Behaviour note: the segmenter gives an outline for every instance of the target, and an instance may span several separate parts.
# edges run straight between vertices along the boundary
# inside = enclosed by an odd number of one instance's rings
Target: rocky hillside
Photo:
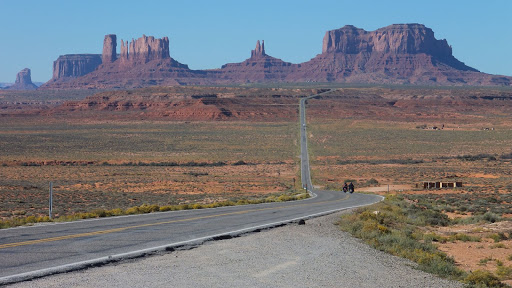
[[[295,119],[298,100],[299,96],[315,94],[321,91],[314,89],[270,89],[227,87],[209,87],[175,86],[173,87],[151,87],[139,89],[108,91],[98,93],[79,101],[68,101],[57,107],[45,112],[51,115],[80,118],[101,119],[147,119],[170,120],[199,120],[203,121],[216,120],[246,120],[271,121],[278,119]]]

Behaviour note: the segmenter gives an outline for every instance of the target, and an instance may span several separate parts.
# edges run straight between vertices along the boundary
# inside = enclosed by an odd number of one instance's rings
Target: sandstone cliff
[[[135,40],[134,39],[130,42],[121,40],[121,58],[124,62],[141,63],[146,63],[153,60],[168,59],[170,58],[169,49],[169,41],[168,37],[164,37],[160,39],[157,39],[152,36],[143,35],[143,36]]]
[[[453,57],[451,48],[445,39],[438,40],[434,37],[434,33],[431,29],[419,24],[395,24],[369,32],[349,25],[339,29],[327,31],[324,37],[323,42],[322,54],[330,53],[357,54],[388,55],[404,55],[409,54],[414,55],[423,54],[428,55],[458,70],[479,72],[477,70],[466,65]]]
[[[446,57],[451,56],[452,51],[446,40],[439,40],[435,39],[433,31],[421,24],[399,24],[392,25],[370,32],[348,25],[336,30],[327,31],[323,40],[323,44],[322,53],[335,52],[350,54],[355,54],[363,52],[404,53],[412,54],[423,53]]]
[[[7,89],[12,90],[35,90],[39,87],[32,83],[31,76],[31,71],[29,68],[25,68],[18,73],[17,74],[15,83],[11,86],[7,87]]]
[[[95,70],[102,62],[101,55],[97,54],[70,54],[61,56],[53,63],[53,79],[68,78],[76,78],[87,74]]]

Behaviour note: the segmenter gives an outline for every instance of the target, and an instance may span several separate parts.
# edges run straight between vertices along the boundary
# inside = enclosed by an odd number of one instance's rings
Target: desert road
[[[199,244],[212,239],[223,239],[300,220],[327,214],[341,210],[368,205],[379,201],[383,198],[377,195],[357,194],[347,194],[337,191],[315,190],[311,184],[307,145],[305,114],[305,102],[317,95],[301,99],[300,105],[301,159],[302,184],[314,196],[306,200],[226,207],[211,209],[176,211],[95,219],[62,223],[53,223],[36,226],[12,228],[0,230],[0,285],[106,263],[123,259],[137,257],[160,251],[169,251]]]

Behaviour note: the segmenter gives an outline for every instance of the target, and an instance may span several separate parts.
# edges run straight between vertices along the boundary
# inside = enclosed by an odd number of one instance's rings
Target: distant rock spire
[[[256,47],[255,49],[251,51],[251,58],[255,58],[265,56],[264,44],[264,40],[262,40],[261,45],[259,40],[257,40]]]
[[[31,78],[31,70],[28,68],[26,68],[22,70],[17,74],[15,84],[7,88],[7,89],[14,90],[33,90],[38,89],[36,85],[32,83]]]
[[[102,62],[105,63],[109,63],[113,62],[117,59],[116,48],[117,43],[117,39],[115,34],[107,34],[109,35],[105,35],[103,47],[102,58]]]
[[[121,45],[120,58],[124,61],[128,61],[128,41],[121,40]]]

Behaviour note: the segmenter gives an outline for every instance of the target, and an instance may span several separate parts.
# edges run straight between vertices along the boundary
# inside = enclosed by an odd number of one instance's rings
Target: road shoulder
[[[333,223],[339,219],[340,212],[306,221],[306,225],[292,224],[231,239],[210,242],[190,250],[176,251],[141,259],[126,261],[111,265],[56,275],[12,285],[14,287],[170,287],[247,287],[400,287],[463,287],[460,283],[441,279],[413,268],[414,263],[373,249],[358,240],[339,230]]]

